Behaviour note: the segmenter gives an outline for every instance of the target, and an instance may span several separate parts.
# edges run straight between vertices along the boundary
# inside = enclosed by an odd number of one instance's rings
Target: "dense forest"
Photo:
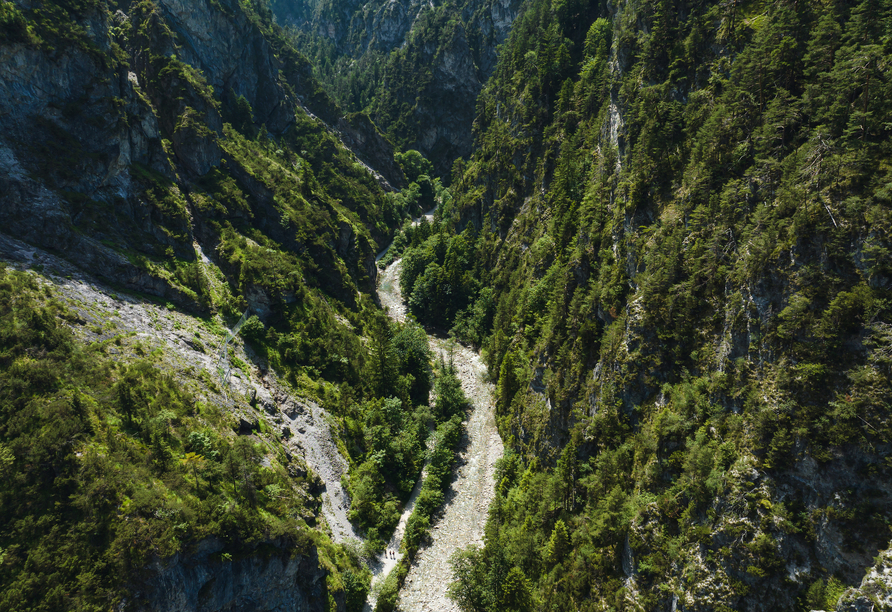
[[[890,216],[890,4],[886,2],[746,2],[630,1],[617,4],[542,0],[527,3],[500,55],[495,73],[478,99],[475,154],[453,166],[452,197],[438,224],[404,253],[403,289],[417,318],[481,347],[498,388],[499,427],[509,449],[502,461],[485,544],[452,559],[458,579],[451,591],[463,610],[606,609],[830,609],[847,586],[857,586],[878,552],[888,547],[890,508]]]

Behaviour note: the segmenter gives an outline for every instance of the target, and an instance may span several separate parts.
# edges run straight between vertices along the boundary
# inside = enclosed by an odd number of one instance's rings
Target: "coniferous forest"
[[[44,0],[0,0],[0,611],[411,611],[459,609],[463,612],[892,610],[892,5],[889,0],[390,0]]]

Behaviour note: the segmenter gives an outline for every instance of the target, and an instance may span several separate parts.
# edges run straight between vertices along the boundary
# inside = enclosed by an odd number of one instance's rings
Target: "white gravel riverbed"
[[[445,339],[430,335],[429,340],[436,355],[453,361],[465,393],[472,404],[466,422],[466,433],[461,440],[452,483],[443,508],[435,518],[430,541],[420,549],[401,592],[398,607],[403,612],[433,612],[458,610],[457,606],[445,596],[453,575],[447,560],[455,551],[473,543],[481,544],[489,506],[494,496],[495,476],[495,463],[503,454],[503,445],[495,424],[493,385],[488,381],[485,367],[478,354],[468,348]],[[396,260],[380,275],[378,294],[382,305],[393,319],[404,321],[407,315],[399,287],[400,260]]]

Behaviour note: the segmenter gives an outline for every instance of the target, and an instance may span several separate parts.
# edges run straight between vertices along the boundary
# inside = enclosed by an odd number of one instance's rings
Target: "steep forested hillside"
[[[416,485],[417,511],[405,524],[404,556],[380,591],[379,609],[390,609],[447,491],[465,403],[454,367],[433,368],[428,336],[417,323],[391,323],[375,300],[376,254],[397,234],[386,261],[402,256],[400,288],[416,321],[480,348],[496,386],[496,419],[505,445],[484,543],[454,556],[451,594],[463,610],[864,610],[889,608],[892,508],[892,4],[889,0],[615,0],[448,1],[441,3],[194,0],[0,0],[0,610],[136,610],[169,608],[360,610],[371,586],[370,560],[386,546]],[[406,218],[438,204],[432,223]],[[417,487],[426,457],[431,481]]]
[[[452,329],[458,337],[481,346],[498,387],[499,425],[506,447],[485,545],[456,559],[455,597],[464,610],[544,609],[749,610],[830,609],[847,586],[858,585],[879,551],[888,548],[892,515],[890,309],[892,203],[890,155],[892,4],[873,0],[811,3],[782,0],[738,2],[534,0],[518,19],[478,104],[476,154],[454,172],[452,200],[433,229],[408,235],[402,288],[419,320]]]
[[[435,4],[414,1],[382,2],[375,0],[364,3],[341,0],[314,3],[303,0],[273,0],[271,7],[280,23],[290,27],[295,43],[313,62],[315,74],[343,107],[353,112],[367,112],[399,149],[420,151],[433,162],[438,175],[447,179],[454,159],[469,156],[472,150],[472,129],[476,98],[495,67],[497,46],[504,41],[520,8],[519,0],[459,0]]]
[[[259,609],[359,610],[364,603],[371,575],[361,561],[381,551],[422,468],[429,433],[452,416],[444,399],[429,410],[434,378],[426,335],[416,326],[391,324],[375,303],[376,254],[408,214],[407,200],[391,190],[405,179],[386,140],[366,118],[342,114],[262,3],[219,2],[62,0],[47,2],[0,2],[0,517],[0,610],[186,609],[197,601],[210,610],[252,605]],[[354,501],[349,515],[364,543],[346,540],[322,509],[343,486]],[[346,460],[345,473],[314,474],[313,435],[323,436],[328,463]],[[229,331],[242,316],[243,328],[234,341]]]

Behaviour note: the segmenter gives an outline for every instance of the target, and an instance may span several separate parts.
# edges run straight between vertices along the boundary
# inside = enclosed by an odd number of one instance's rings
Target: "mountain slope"
[[[270,4],[279,22],[293,27],[296,45],[311,58],[319,78],[346,109],[366,112],[400,149],[420,151],[433,162],[437,175],[448,179],[453,159],[469,156],[472,150],[472,126],[477,95],[495,67],[497,47],[505,40],[522,3],[516,0],[452,1],[437,5],[421,2],[350,2],[344,1],[312,3],[301,0],[276,0]]]
[[[779,1],[734,4],[645,1],[603,2],[532,2],[515,23],[493,77],[478,100],[477,150],[452,188],[454,196],[433,236],[405,253],[403,287],[414,314],[481,345],[497,384],[500,431],[510,450],[503,461],[484,548],[458,559],[455,595],[465,609],[779,609],[832,607],[845,585],[857,585],[878,551],[890,545],[886,526],[892,515],[889,359],[889,102],[890,6],[881,2],[809,4]]]
[[[391,190],[404,180],[390,145],[365,117],[341,114],[263,7],[235,2],[62,1],[0,3],[0,413],[0,515],[0,607],[13,610],[187,609],[199,600],[214,610],[250,604],[265,609],[299,605],[314,610],[361,610],[371,578],[360,559],[380,552],[421,469],[427,432],[440,418],[426,406],[433,377],[426,338],[410,326],[390,326],[375,302],[375,254],[407,214],[405,200]],[[354,526],[366,542],[346,541]]]

